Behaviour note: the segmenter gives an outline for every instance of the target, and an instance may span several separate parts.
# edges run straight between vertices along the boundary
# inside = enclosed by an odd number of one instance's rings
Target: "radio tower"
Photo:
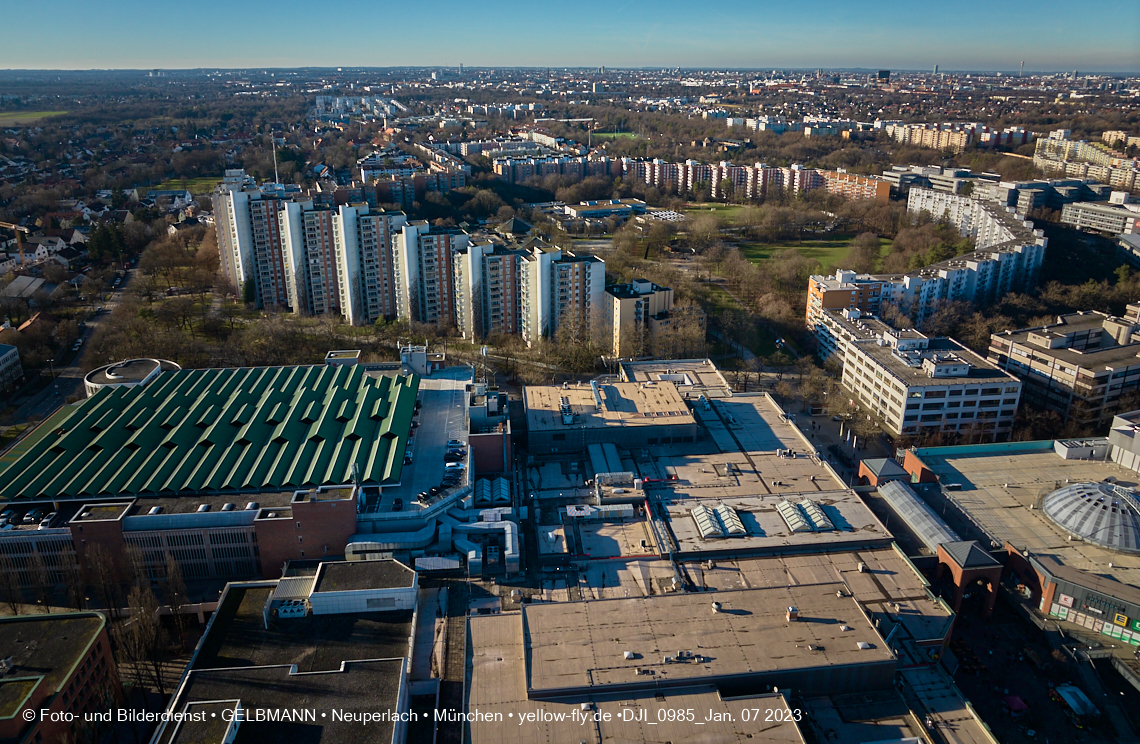
[[[1023,77],[1024,67],[1024,60],[1022,60],[1020,64],[1019,74],[1019,78]]]

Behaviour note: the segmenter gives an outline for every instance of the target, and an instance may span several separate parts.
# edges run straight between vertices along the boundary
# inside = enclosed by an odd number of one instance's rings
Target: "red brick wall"
[[[0,721],[0,740],[18,740],[34,742],[38,731],[43,742],[74,741],[84,723],[83,712],[105,711],[117,703],[106,701],[108,694],[113,702],[120,699],[120,687],[116,667],[112,656],[109,636],[105,626],[97,636],[87,653],[79,662],[73,674],[63,681],[58,689],[52,689],[42,683],[36,687],[23,709],[35,710],[41,717],[29,725],[23,718],[22,711],[14,717]],[[72,722],[50,720],[52,713],[74,713],[78,718]],[[49,713],[39,714],[45,708]]]
[[[509,470],[513,457],[510,435],[504,432],[488,434],[473,434],[468,437],[472,455],[474,475],[497,474]]]
[[[348,500],[326,501],[306,501],[292,503],[292,519],[256,520],[255,526],[262,569],[264,578],[279,578],[285,561],[304,558],[311,559],[344,554],[348,538],[356,533],[356,513],[354,501]]]
[[[112,520],[77,522],[73,521],[69,524],[79,565],[87,574],[88,582],[93,580],[87,560],[87,552],[97,545],[101,547],[114,563],[114,568],[118,575],[125,578],[127,569],[126,546],[123,538],[121,521]]]
[[[937,476],[912,452],[907,450],[904,457],[903,468],[913,476],[918,475],[918,482],[924,483],[929,482],[937,482]]]

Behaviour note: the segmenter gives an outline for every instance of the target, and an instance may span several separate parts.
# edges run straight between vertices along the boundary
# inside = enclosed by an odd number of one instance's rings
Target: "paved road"
[[[68,357],[71,353],[69,348],[54,366],[55,382],[34,395],[14,400],[18,408],[6,417],[2,424],[11,425],[34,420],[40,421],[48,417],[71,396],[83,394],[82,379],[86,368],[87,345],[97,329],[109,320],[112,311],[118,306],[123,292],[137,274],[137,269],[131,269],[119,289],[105,294],[108,299],[96,304],[103,306],[103,313],[86,317],[86,325],[79,336],[83,343],[78,354]]]

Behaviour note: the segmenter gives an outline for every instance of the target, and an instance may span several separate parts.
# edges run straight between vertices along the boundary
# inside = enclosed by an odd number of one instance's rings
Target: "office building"
[[[652,347],[652,336],[658,329],[659,323],[667,317],[673,306],[673,290],[643,279],[635,279],[632,283],[606,286],[603,300],[602,315],[603,336],[610,340],[606,345],[614,357],[645,356]]]
[[[17,347],[5,344],[0,344],[0,390],[5,390],[15,387],[23,378],[23,372]]]
[[[1014,210],[1016,214],[1025,215],[1034,210],[1046,208],[1060,211],[1065,205],[1075,202],[1108,201],[1112,187],[1087,179],[1062,179],[1023,181],[986,180],[978,182],[972,196],[978,199],[991,201]]]
[[[1124,319],[1092,311],[1059,316],[1054,324],[992,334],[987,358],[999,367],[1023,380],[1025,401],[1037,407],[1058,412],[1063,418],[1083,426],[1107,423],[1110,417],[1124,408],[1134,408],[1140,387],[1140,305],[1130,305]]]
[[[830,310],[820,332],[822,349],[830,349],[843,363],[842,384],[869,410],[876,414],[893,436],[917,436],[941,432],[964,436],[976,436],[995,441],[1009,436],[1020,397],[1023,383],[950,338],[931,338],[913,330],[895,330],[873,316],[866,316],[856,310]]]

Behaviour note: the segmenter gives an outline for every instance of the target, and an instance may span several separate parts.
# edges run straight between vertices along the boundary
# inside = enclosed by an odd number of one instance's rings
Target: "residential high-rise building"
[[[227,177],[215,195],[216,222],[222,270],[231,284],[250,297],[257,306],[314,315],[340,315],[357,326],[397,315],[392,238],[407,219],[402,212],[379,212],[362,203],[336,205],[330,193],[302,193],[298,187],[271,184],[254,187],[241,171],[227,171]]]
[[[468,234],[460,229],[434,226],[423,220],[405,223],[397,235],[394,254],[395,262],[394,276],[396,287],[397,317],[445,327],[457,324],[455,281],[455,256],[457,251],[467,248],[470,242]]]
[[[564,323],[572,323],[593,337],[609,337],[600,330],[605,284],[605,264],[601,259],[590,255],[579,255],[541,243],[532,243],[525,251],[521,268],[521,300],[522,312],[520,332],[527,345],[534,345],[540,338],[553,336]]]
[[[524,251],[488,242],[478,242],[457,250],[454,259],[455,323],[465,338],[480,340],[496,335],[515,335],[520,332],[522,316],[522,293],[521,266],[525,255]]]
[[[992,202],[912,186],[909,193],[908,208],[911,212],[927,212],[938,218],[946,218],[964,235],[974,239],[977,250],[901,275],[871,275],[839,270],[834,277],[814,276],[809,278],[806,316],[808,327],[817,332],[824,310],[847,308],[876,314],[886,302],[894,303],[919,329],[944,301],[962,301],[982,306],[1009,292],[1024,291],[1036,285],[1047,241],[1031,223],[1017,216],[1012,209]]]
[[[341,254],[342,270],[346,277],[344,282],[348,300],[344,305],[345,316],[352,325],[371,324],[382,318],[390,319],[397,317],[394,246],[399,231],[407,221],[405,213],[369,210],[365,205],[340,207],[341,232],[345,247]]]

